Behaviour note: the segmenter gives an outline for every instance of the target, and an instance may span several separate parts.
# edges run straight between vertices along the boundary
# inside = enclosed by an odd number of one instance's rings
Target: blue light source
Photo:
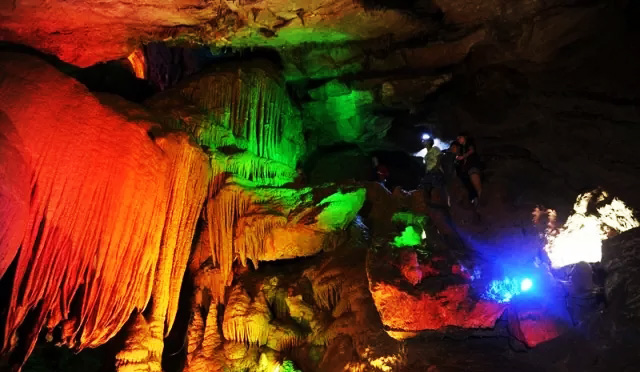
[[[515,297],[531,290],[533,286],[533,281],[529,278],[522,278],[524,279],[504,277],[506,278],[499,280],[491,280],[488,284],[482,296],[485,299],[498,302],[499,303],[508,303]]]
[[[532,280],[528,278],[526,278],[522,280],[520,285],[521,291],[525,292],[532,288],[533,284]]]
[[[423,135],[422,133],[422,140],[426,140],[430,138],[431,138],[429,134],[424,133]]]

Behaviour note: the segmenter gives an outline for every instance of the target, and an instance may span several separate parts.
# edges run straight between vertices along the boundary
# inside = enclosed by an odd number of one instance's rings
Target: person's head
[[[468,133],[464,132],[461,132],[457,137],[457,142],[462,145],[465,145],[468,141],[469,136]]]
[[[434,140],[432,138],[428,138],[423,141],[423,145],[424,145],[427,150],[428,148],[428,150],[432,148],[434,144]]]
[[[459,153],[459,144],[455,141],[451,143],[448,149],[449,152],[457,154]]]

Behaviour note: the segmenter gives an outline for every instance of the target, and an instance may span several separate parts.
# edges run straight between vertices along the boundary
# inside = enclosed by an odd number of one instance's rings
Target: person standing
[[[436,146],[434,146],[434,141],[431,137],[423,141],[426,151],[424,158],[425,167],[426,173],[423,182],[425,197],[425,201],[430,202],[433,189],[442,189],[443,183],[443,174],[440,162],[442,151]],[[444,194],[440,196],[444,198]]]
[[[475,141],[465,132],[458,134],[456,142],[460,147],[460,153],[456,158],[460,165],[461,174],[459,174],[464,184],[470,183],[469,194],[469,198],[474,206],[477,206],[478,200],[481,196],[482,192],[482,188],[481,161],[476,149]]]
[[[456,158],[459,154],[459,147],[458,143],[454,141],[444,153],[440,156],[440,162],[443,174],[443,180],[444,182],[443,189],[447,203],[447,206],[451,207],[450,192],[452,181],[456,174],[456,170],[457,162]]]

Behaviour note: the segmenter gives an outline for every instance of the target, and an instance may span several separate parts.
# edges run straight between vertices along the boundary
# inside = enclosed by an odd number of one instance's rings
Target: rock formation
[[[242,119],[204,128],[209,133],[196,139],[207,143],[213,155],[209,158],[186,134],[163,130],[146,111],[109,96],[93,97],[85,88],[36,58],[19,59],[16,54],[2,54],[2,155],[13,162],[3,162],[2,174],[7,176],[2,188],[3,229],[1,274],[5,274],[12,261],[16,258],[12,299],[8,306],[3,349],[26,358],[34,347],[40,328],[49,329],[49,338],[78,350],[106,343],[128,322],[126,347],[116,357],[118,370],[161,370],[163,339],[172,328],[197,222],[204,208],[207,223],[193,265],[199,273],[194,303],[215,313],[217,303],[225,303],[225,289],[231,282],[231,266],[236,259],[245,265],[249,258],[256,267],[260,261],[305,256],[336,247],[340,232],[349,224],[364,201],[364,190],[356,188],[341,189],[328,185],[321,190],[260,187],[277,183],[272,178],[283,176],[279,169],[289,169],[292,176],[299,144],[287,136],[295,119],[282,115],[283,131],[275,114],[270,114],[264,100],[278,103],[271,95],[254,99],[250,112],[260,112],[253,122]],[[259,319],[253,329],[228,320],[225,337],[239,342],[267,340]],[[239,142],[244,155],[225,155],[217,150],[229,143],[217,140],[217,130],[230,132],[225,138]],[[228,308],[243,303],[237,286],[231,291]],[[203,273],[200,258],[214,264]],[[261,315],[267,307],[264,297],[261,303]],[[207,289],[207,303],[202,298],[202,290]],[[215,336],[218,328],[204,332]],[[213,346],[204,345],[206,356]],[[249,85],[248,91],[264,91]],[[293,345],[281,336],[283,345]],[[242,325],[254,318],[240,319]],[[26,316],[35,310],[35,318]]]
[[[28,355],[34,346],[40,329],[44,327],[51,332],[61,325],[63,332],[58,341],[79,350],[103,344],[118,332],[134,312],[143,311],[153,297],[149,319],[150,337],[156,341],[151,351],[158,364],[162,351],[162,340],[173,324],[180,289],[195,227],[206,193],[210,170],[203,152],[192,145],[184,135],[167,133],[152,139],[149,134],[155,124],[139,114],[141,109],[132,107],[130,112],[118,111],[103,104],[83,87],[40,60],[4,53],[2,57],[2,110],[9,141],[4,142],[3,151],[18,155],[26,162],[4,166],[11,186],[20,186],[20,178],[27,182],[28,199],[9,200],[7,209],[24,218],[8,221],[7,245],[3,245],[3,262],[9,263],[15,255],[17,261],[13,278],[13,293],[9,304],[4,333],[4,351],[10,351],[20,344],[23,354]],[[11,194],[20,195],[24,190],[10,190]],[[32,310],[36,315],[23,325]]]

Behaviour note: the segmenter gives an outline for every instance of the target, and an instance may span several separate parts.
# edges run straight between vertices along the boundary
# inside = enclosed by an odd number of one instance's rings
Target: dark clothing
[[[475,173],[480,174],[482,166],[481,162],[475,142],[472,138],[467,137],[464,146],[458,142],[460,150],[460,155],[465,155],[473,147],[473,153],[463,160],[457,162],[456,171],[464,186],[468,193],[469,200],[472,201],[479,196],[478,195],[471,181],[471,175]]]
[[[469,201],[471,201],[478,197],[477,191],[475,189],[471,181],[470,175],[467,173],[462,173],[461,171],[460,178],[464,186],[468,193],[468,197]]]
[[[443,176],[445,184],[449,184],[454,177],[456,173],[456,156],[458,155],[452,152],[448,151],[443,153],[440,159],[441,165],[443,172]]]
[[[469,175],[473,173],[480,173],[482,166],[481,162],[475,142],[472,138],[467,138],[465,145],[459,144],[461,151],[461,155],[465,154],[473,147],[474,152],[462,161],[460,169],[465,175]]]
[[[433,171],[427,172],[422,180],[421,185],[424,191],[424,200],[427,205],[433,202],[432,197],[432,192],[435,190],[439,190],[441,196],[448,200],[447,196],[443,172],[439,170],[435,170]]]
[[[376,172],[377,180],[380,182],[385,182],[389,176],[389,171],[384,165],[380,164],[376,167]]]
[[[435,171],[427,172],[422,181],[423,186],[426,187],[433,188],[440,187],[444,185],[444,176],[442,172],[438,170]]]

